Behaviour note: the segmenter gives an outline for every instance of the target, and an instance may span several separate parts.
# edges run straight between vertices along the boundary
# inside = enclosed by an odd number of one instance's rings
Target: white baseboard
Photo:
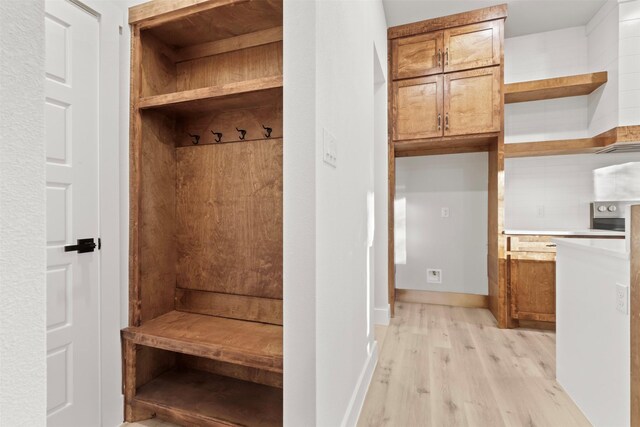
[[[343,427],[355,427],[361,412],[365,399],[378,359],[378,348],[377,341],[373,341],[372,348],[358,380],[353,394],[351,398],[341,425]]]
[[[377,325],[382,325],[386,326],[389,325],[390,321],[390,307],[388,304],[386,308],[374,308],[374,323]]]

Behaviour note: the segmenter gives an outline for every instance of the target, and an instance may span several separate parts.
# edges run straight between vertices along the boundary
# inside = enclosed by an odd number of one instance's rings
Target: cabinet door
[[[443,53],[442,49],[443,39],[443,33],[441,31],[432,33],[392,40],[392,67],[393,79],[400,79],[423,76],[441,73],[443,69]]]
[[[475,24],[444,30],[444,72],[449,72],[496,65],[500,64],[501,48],[501,38],[500,33],[502,25],[502,21],[491,21]]]
[[[445,75],[444,90],[444,107],[445,117],[444,136],[463,135],[490,132],[497,132],[501,130],[500,66],[461,72]]]
[[[442,128],[443,78],[441,75],[401,81],[393,83],[394,87],[393,118],[392,128],[394,140],[407,140],[442,136]]]
[[[555,254],[532,253],[512,255],[509,258],[509,282],[511,294],[511,315],[514,319],[555,322],[555,287],[556,269]]]

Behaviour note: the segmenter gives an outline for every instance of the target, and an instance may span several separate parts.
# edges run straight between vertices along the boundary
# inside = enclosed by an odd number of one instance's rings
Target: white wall
[[[316,288],[317,426],[354,425],[376,360],[371,325],[367,323],[368,314],[367,293],[367,194],[374,191],[373,173],[374,119],[373,45],[383,46],[386,35],[381,1],[318,1],[317,6],[316,33],[316,125]],[[324,129],[332,134],[338,142],[337,169],[322,163],[322,141]],[[285,104],[285,122],[297,120],[292,115]],[[298,90],[289,84],[285,92]],[[290,138],[285,144],[296,144]],[[285,292],[285,305],[290,303]],[[285,181],[292,178],[285,174]]]
[[[542,79],[588,72],[587,38],[584,26],[505,39],[505,83]],[[588,137],[588,96],[582,96],[548,100],[509,104],[505,105],[505,142],[508,143]]]
[[[601,167],[633,161],[640,161],[640,153],[617,153],[600,155],[592,154],[505,159],[505,229],[589,229],[589,203],[595,200],[593,177],[593,170]]]
[[[390,309],[388,299],[388,180],[387,99],[387,46],[386,39],[378,39],[374,45],[374,149],[374,176],[375,208],[374,259],[374,277],[375,289],[374,302],[375,324],[389,324]],[[377,14],[380,21],[375,25],[386,27],[384,14]]]
[[[396,288],[465,293],[486,295],[488,291],[487,272],[488,171],[487,153],[463,154],[400,158],[396,159],[396,200],[406,198],[406,264],[396,264]],[[427,268],[442,269],[442,284],[427,284]],[[449,218],[440,217],[442,207],[449,208]]]
[[[45,279],[45,158],[44,133],[44,0],[2,0],[0,4],[0,292],[3,296],[0,300],[0,426],[41,426],[46,424],[46,349],[45,326],[46,322]]]
[[[626,2],[620,4],[619,9],[619,126],[640,124],[640,0],[635,0]]]

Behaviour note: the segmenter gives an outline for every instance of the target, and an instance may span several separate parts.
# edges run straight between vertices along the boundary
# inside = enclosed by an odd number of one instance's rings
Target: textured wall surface
[[[0,426],[44,426],[46,421],[45,302],[45,178],[44,111],[44,0],[1,0],[0,5],[0,296],[0,404]]]

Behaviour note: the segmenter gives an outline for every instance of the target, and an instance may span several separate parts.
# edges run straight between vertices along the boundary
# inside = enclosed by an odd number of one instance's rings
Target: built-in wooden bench
[[[172,311],[147,322],[138,327],[129,327],[122,331],[123,338],[131,341],[135,344],[237,364],[274,372],[282,373],[283,365],[282,326],[176,311]]]
[[[208,426],[244,426],[269,427],[282,426],[282,390],[277,388],[195,370],[176,368],[164,373],[138,389],[132,403],[136,408],[189,425]]]

